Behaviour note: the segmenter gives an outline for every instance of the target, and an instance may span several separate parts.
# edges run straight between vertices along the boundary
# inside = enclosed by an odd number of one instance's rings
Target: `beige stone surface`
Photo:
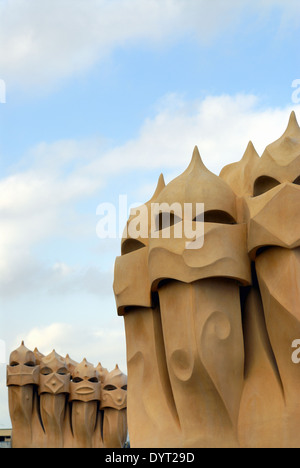
[[[285,133],[259,156],[250,141],[241,160],[224,167],[218,177],[206,168],[196,146],[190,164],[182,174],[166,185],[161,175],[153,198],[138,212],[131,214],[115,265],[114,289],[118,314],[124,316],[126,335],[128,371],[128,422],[131,447],[300,447],[300,413],[298,399],[300,368],[292,359],[292,343],[300,337],[300,129],[293,111]],[[136,234],[136,228],[143,219],[148,219],[148,224],[142,235]],[[195,237],[187,236],[184,227],[188,221]],[[187,220],[185,209],[186,203],[192,207]],[[153,204],[160,204],[153,213]]]

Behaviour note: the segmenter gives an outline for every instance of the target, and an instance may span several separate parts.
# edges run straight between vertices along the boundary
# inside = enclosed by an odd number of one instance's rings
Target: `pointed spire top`
[[[154,202],[158,196],[165,187],[166,186],[163,174],[161,173],[158,180],[156,188],[153,195],[149,201],[148,203]]]
[[[73,378],[75,377],[79,377],[85,379],[96,377],[99,375],[97,370],[98,369],[94,368],[93,364],[89,363],[86,358],[84,358],[81,363],[80,363],[73,367],[71,373]]]
[[[65,361],[67,366],[69,370],[69,372],[71,372],[72,373],[75,368],[78,364],[77,362],[72,359],[71,358],[69,354],[67,354],[65,358]]]
[[[119,386],[123,386],[121,385],[127,384],[127,375],[122,372],[119,367],[117,363],[115,368],[116,369],[114,369],[105,375],[104,379],[105,383],[106,384],[110,383]]]
[[[267,146],[263,155],[262,156],[262,160],[269,159],[274,161],[277,165],[282,166],[287,166],[294,160],[299,157],[300,151],[300,128],[294,110],[290,115],[288,125],[285,131],[281,137],[277,140]]]
[[[203,162],[197,145],[195,145],[193,151],[191,159],[189,164],[185,170],[178,176],[174,179],[167,185],[163,188],[165,189],[161,191],[162,192],[157,194],[157,202],[163,201],[167,201],[169,200],[164,200],[165,196],[165,191],[168,192],[168,188],[172,186],[179,181],[181,183],[188,178],[192,177],[205,176],[210,175],[216,177],[211,171],[209,171]]]
[[[295,111],[292,111],[290,115],[288,125],[284,135],[287,136],[291,136],[296,133],[299,135],[300,131],[300,128],[297,119]]]
[[[252,193],[252,179],[251,174],[252,174],[257,163],[260,159],[258,154],[251,140],[249,142],[246,149],[240,161],[229,164],[222,169],[220,173],[220,177],[227,182],[227,183],[238,196],[241,196],[247,194]]]
[[[193,152],[192,158],[194,158],[201,159],[200,153],[197,145],[195,145]]]
[[[190,164],[189,165],[185,172],[186,173],[192,172],[193,170],[197,169],[203,171],[209,172],[203,162],[198,148],[197,145],[194,148]]]
[[[193,214],[193,220],[197,215],[197,204],[200,200],[208,206],[207,210],[221,210],[230,213],[235,220],[236,216],[236,204],[235,195],[227,184],[223,180],[208,169],[203,162],[197,146],[195,145],[190,163],[186,170],[170,182],[162,192],[157,199],[157,203],[167,203],[170,205],[175,202],[181,204],[182,208],[186,202],[192,204]]]
[[[37,364],[40,364],[42,359],[45,356],[37,349],[39,348],[35,347],[34,352],[34,354],[36,358]]]
[[[47,365],[50,367],[52,366],[53,369],[65,366],[67,366],[66,361],[66,360],[55,351],[55,349],[53,349],[53,351],[48,355],[47,356],[43,356],[41,360],[42,364]]]
[[[159,177],[157,186],[156,190],[157,190],[161,191],[165,186],[165,182],[164,177],[162,172]]]
[[[243,161],[248,162],[256,160],[260,157],[259,156],[252,141],[250,140],[248,144],[245,152],[242,158]]]

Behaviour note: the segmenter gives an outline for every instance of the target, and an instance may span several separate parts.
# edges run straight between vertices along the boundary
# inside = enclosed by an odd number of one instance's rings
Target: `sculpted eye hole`
[[[125,385],[121,387],[122,390],[126,390],[127,392],[127,385]]]
[[[267,176],[262,176],[257,178],[254,184],[253,195],[255,197],[267,192],[275,187],[281,183],[277,180],[271,177]]]
[[[68,372],[69,371],[65,368],[60,368],[57,372],[57,374],[62,375],[66,375]]]
[[[182,218],[174,213],[175,212],[160,212],[157,216],[155,222],[157,232],[158,231],[172,226],[182,221]]]
[[[98,383],[98,379],[95,377],[91,378],[90,377],[89,382],[95,383]]]
[[[104,388],[104,390],[108,391],[112,391],[117,389],[118,388],[113,385],[106,385]]]
[[[45,367],[41,370],[41,374],[47,376],[45,375],[49,375],[53,373],[52,369],[48,368],[49,367]]]
[[[300,176],[299,176],[292,182],[295,184],[300,185]]]
[[[193,222],[204,222],[204,213],[201,213],[199,214],[195,217],[193,218]]]
[[[79,383],[83,381],[83,379],[79,377],[74,377],[73,380],[74,383]]]
[[[11,367],[15,367],[19,366],[19,363],[15,361],[11,362],[10,365]]]
[[[25,365],[25,366],[30,367],[35,367],[35,363],[32,361],[28,361],[30,362],[26,362]]]
[[[145,244],[136,239],[127,239],[122,245],[121,250],[121,254],[124,255],[128,254],[129,253],[140,249],[145,247]]]
[[[210,223],[227,224],[236,224],[236,222],[232,216],[226,212],[221,210],[211,210],[204,213],[204,222]],[[197,216],[194,220],[194,221],[198,221]]]

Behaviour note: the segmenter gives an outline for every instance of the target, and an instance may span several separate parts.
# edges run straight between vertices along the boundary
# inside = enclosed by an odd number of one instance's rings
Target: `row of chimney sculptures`
[[[96,368],[84,358],[81,363],[74,362],[68,355],[64,358],[53,351],[47,356],[42,355],[37,349],[30,351],[22,341],[22,345],[11,353],[9,363],[7,367],[7,381],[9,400],[9,407],[12,424],[12,448],[123,448],[127,438],[127,376],[122,373],[118,366],[110,372],[99,363]]]

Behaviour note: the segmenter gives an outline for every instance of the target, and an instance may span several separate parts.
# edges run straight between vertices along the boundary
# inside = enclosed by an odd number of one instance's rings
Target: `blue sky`
[[[81,360],[85,357],[96,365],[100,361],[106,368],[113,368],[117,362],[126,371],[125,340],[122,318],[117,317],[112,287],[114,260],[120,252],[120,239],[99,239],[96,234],[97,206],[104,202],[118,204],[119,195],[127,195],[128,204],[145,202],[151,197],[161,171],[167,182],[182,172],[189,163],[194,146],[198,145],[204,164],[217,174],[225,164],[239,160],[251,139],[259,153],[284,132],[292,109],[300,119],[299,99],[293,98],[292,82],[300,78],[299,55],[299,2],[291,0],[227,0],[58,0],[0,0],[0,77],[6,84],[6,102],[0,104],[0,338],[6,345],[6,358],[23,338],[28,347],[38,347],[45,355],[54,348],[63,355],[69,353],[74,360]],[[5,365],[0,363],[0,428],[10,426],[5,383]]]

